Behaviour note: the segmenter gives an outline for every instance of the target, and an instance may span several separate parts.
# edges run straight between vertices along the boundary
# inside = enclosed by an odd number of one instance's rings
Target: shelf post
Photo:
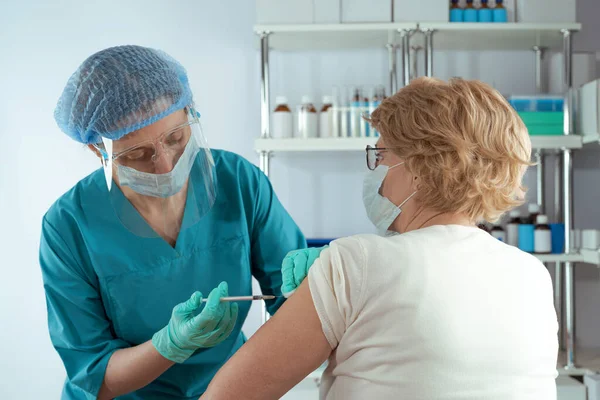
[[[410,40],[411,30],[404,29],[400,31],[402,39],[402,53],[403,75],[403,87],[407,86],[410,81]]]
[[[269,38],[270,32],[260,32],[261,66],[261,138],[266,139],[270,138],[270,86],[269,63]],[[259,166],[261,170],[267,177],[269,176],[270,158],[270,153],[267,151],[261,151],[259,157]],[[269,317],[264,300],[261,304],[261,310],[262,324],[266,323]]]
[[[388,51],[388,56],[389,78],[389,90],[390,96],[394,94],[398,91],[397,82],[397,46],[393,43],[387,43],[386,47]]]
[[[575,288],[573,263],[566,261],[564,275],[565,297],[565,335],[567,358],[567,363],[566,368],[576,368],[576,348],[575,325]],[[568,254],[572,252],[571,233],[573,229],[573,169],[572,150],[568,149],[562,149],[562,163],[563,205],[562,209],[565,228],[565,253]],[[563,40],[564,74],[563,72],[565,93],[564,104],[564,135],[570,135],[574,133],[572,83],[572,33],[568,30],[562,30]]]
[[[533,49],[536,58],[535,67],[535,75],[536,89],[536,93],[539,94],[545,93],[545,82],[543,70],[543,61],[546,48],[538,46],[534,46]]]
[[[559,340],[559,346],[561,350],[565,350],[564,331],[563,296],[564,278],[564,272],[562,262],[555,262],[554,298],[554,302],[559,328],[558,336]],[[556,151],[554,159],[554,220],[558,222],[562,221],[562,168],[561,151]]]
[[[541,212],[544,214],[546,213],[545,207],[546,203],[545,198],[545,182],[544,178],[545,174],[545,157],[542,149],[538,149],[535,154],[536,164],[536,193],[537,203],[540,207]]]
[[[426,29],[424,33],[425,33],[425,53],[426,77],[433,77],[433,38],[434,30],[430,29]]]

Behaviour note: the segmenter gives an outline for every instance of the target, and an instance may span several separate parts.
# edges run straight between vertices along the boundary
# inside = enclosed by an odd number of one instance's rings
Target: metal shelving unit
[[[598,364],[592,369],[576,367],[574,288],[574,263],[582,262],[600,265],[600,253],[586,250],[575,252],[571,240],[573,225],[573,152],[589,143],[600,143],[600,135],[593,137],[576,135],[574,131],[574,107],[572,80],[572,35],[581,29],[581,24],[573,23],[528,24],[522,23],[488,24],[478,23],[413,23],[318,24],[292,25],[258,25],[253,29],[258,36],[261,59],[261,137],[255,141],[255,149],[259,154],[261,171],[270,176],[270,157],[273,152],[330,151],[363,151],[368,144],[374,144],[375,138],[272,139],[270,128],[270,81],[269,50],[286,51],[362,48],[377,48],[386,49],[389,57],[389,93],[395,93],[398,89],[397,51],[401,50],[402,82],[404,86],[409,80],[411,60],[410,45],[419,43],[424,47],[426,76],[434,76],[434,50],[532,50],[536,58],[536,86],[541,89],[542,57],[545,50],[561,50],[564,56],[564,136],[531,136],[532,142],[539,165],[537,172],[537,199],[543,210],[546,203],[544,192],[544,182],[545,154],[549,152],[560,154],[560,161],[556,167],[557,186],[554,201],[557,214],[565,225],[565,254],[538,256],[543,263],[555,263],[556,276],[555,303],[561,324],[565,330],[564,369],[560,368],[560,373],[572,375],[585,374],[600,370],[600,357],[594,356]],[[563,302],[566,310],[563,321],[561,313]]]

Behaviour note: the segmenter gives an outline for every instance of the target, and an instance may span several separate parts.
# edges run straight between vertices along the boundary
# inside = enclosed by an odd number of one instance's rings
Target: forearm
[[[99,400],[111,399],[134,391],[146,386],[161,375],[175,363],[165,358],[156,350],[151,341],[148,341],[140,345],[133,347],[116,351],[110,358],[105,374],[104,380],[98,395]]]

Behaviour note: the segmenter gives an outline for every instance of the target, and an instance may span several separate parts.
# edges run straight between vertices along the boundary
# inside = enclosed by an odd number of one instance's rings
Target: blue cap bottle
[[[464,18],[464,11],[459,5],[459,0],[453,0],[451,1],[450,14],[450,22],[463,22]]]
[[[467,6],[465,10],[464,11],[464,22],[470,22],[468,23],[477,22],[477,15],[478,17],[477,9],[474,8],[473,4],[473,0],[467,0]]]
[[[503,0],[496,0],[496,7],[492,10],[493,12],[493,22],[496,23],[506,23],[507,21],[507,11],[503,4]]]
[[[481,7],[478,11],[478,22],[487,23],[491,23],[493,19],[492,12],[492,8],[491,10],[488,6],[488,0],[481,0]]]

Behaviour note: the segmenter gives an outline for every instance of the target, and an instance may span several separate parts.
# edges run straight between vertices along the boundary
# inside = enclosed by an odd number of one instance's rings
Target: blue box
[[[562,97],[552,96],[512,96],[508,98],[508,102],[519,112],[563,112],[564,100]]]
[[[552,246],[551,252],[554,254],[564,254],[565,238],[565,229],[564,224],[560,223],[550,223],[551,235],[551,248]]]

